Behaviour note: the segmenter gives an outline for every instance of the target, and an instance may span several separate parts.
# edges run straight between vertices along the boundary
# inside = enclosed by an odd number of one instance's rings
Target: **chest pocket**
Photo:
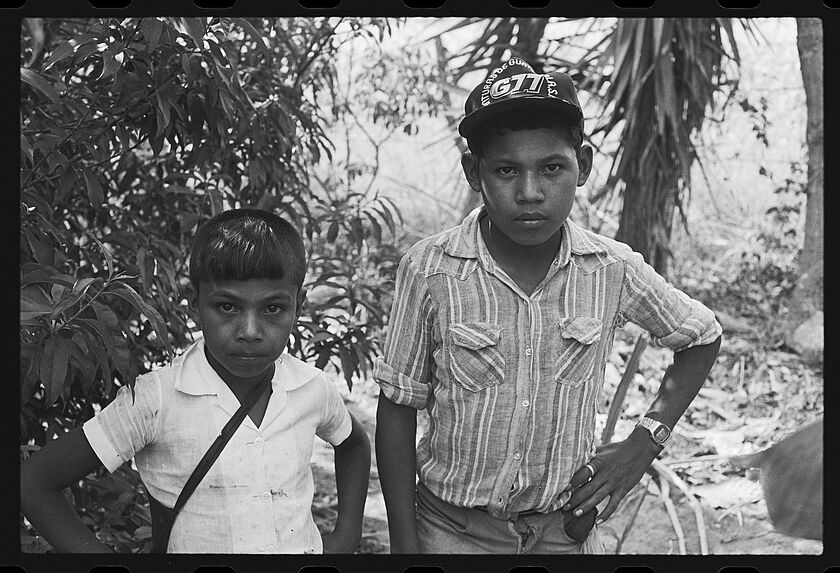
[[[448,329],[449,337],[448,346],[449,372],[453,380],[471,392],[476,392],[502,383],[504,379],[505,360],[498,343],[500,339],[502,329],[494,324],[483,322],[451,323]]]
[[[595,343],[600,339],[602,327],[602,320],[594,317],[568,317],[560,320],[559,325],[559,347],[557,353],[555,381],[566,384],[576,388],[592,376],[597,352],[599,345]]]

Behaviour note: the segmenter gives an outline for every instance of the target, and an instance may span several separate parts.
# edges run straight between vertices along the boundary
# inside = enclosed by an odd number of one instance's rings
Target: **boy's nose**
[[[537,202],[544,200],[544,194],[539,179],[536,175],[526,172],[520,179],[520,184],[517,190],[517,200],[524,203]]]
[[[258,318],[254,313],[244,312],[241,318],[238,331],[238,338],[245,340],[255,340],[260,338],[260,331]]]

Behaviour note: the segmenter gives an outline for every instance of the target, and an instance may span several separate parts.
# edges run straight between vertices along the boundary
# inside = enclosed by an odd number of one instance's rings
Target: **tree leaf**
[[[206,18],[188,18],[180,18],[189,36],[194,42],[196,47],[200,50],[204,49],[204,43],[203,38],[206,32]]]
[[[73,67],[79,67],[86,59],[99,50],[98,42],[94,41],[90,41],[90,42],[82,44],[77,48],[73,61]]]
[[[93,234],[88,233],[88,235],[92,240],[96,242],[105,259],[106,265],[106,269],[108,273],[108,280],[110,281],[113,276],[114,270],[114,263],[113,256],[110,250],[103,245]]]
[[[20,138],[21,150],[23,157],[29,161],[29,163],[33,163],[33,151],[28,139],[25,135],[21,133]]]
[[[349,389],[352,391],[352,376],[356,366],[356,358],[348,349],[343,346],[339,346],[339,355],[341,363],[342,372]]]
[[[122,332],[116,315],[112,309],[106,305],[102,303],[94,301],[92,304],[95,313],[100,323],[106,327],[107,331],[102,333],[104,337],[122,336]]]
[[[86,295],[84,290],[79,291],[71,290],[63,294],[61,301],[56,305],[50,316],[54,319],[64,312],[66,310],[78,303]]]
[[[157,336],[167,349],[171,358],[174,354],[168,340],[168,332],[162,317],[155,308],[143,301],[142,297],[128,284],[123,283],[118,286],[109,290],[109,294],[113,294],[119,296],[130,303],[141,313],[145,315],[149,320]]]
[[[59,95],[55,88],[49,82],[36,72],[28,68],[21,67],[20,72],[21,80],[35,89],[48,97],[55,105],[59,105]]]
[[[381,226],[373,214],[367,214],[368,220],[373,230],[372,233],[375,240],[377,244],[381,243],[382,239],[382,230]]]
[[[170,111],[171,103],[169,97],[169,92],[162,89],[157,91],[156,96],[156,101],[159,119],[157,123],[156,137],[160,136],[169,125],[170,123]]]
[[[146,40],[147,48],[151,53],[158,45],[163,29],[163,23],[156,18],[152,17],[153,18],[144,18],[141,24],[141,29]]]
[[[47,298],[43,291],[38,286],[30,286],[20,290],[20,307],[21,319],[26,314],[28,318],[52,313],[53,306]]]
[[[45,61],[42,69],[47,70],[55,64],[73,54],[74,48],[72,44],[68,41],[64,41],[56,47]]]
[[[327,233],[326,238],[327,242],[332,243],[336,240],[338,234],[339,226],[338,220],[333,220],[330,225]]]
[[[40,376],[46,391],[46,402],[51,405],[56,401],[63,391],[68,368],[70,353],[69,340],[53,336],[46,339],[40,365]]]
[[[83,173],[87,187],[89,200],[92,206],[100,206],[104,201],[104,194],[100,183],[96,175],[86,168],[82,168]]]
[[[211,207],[211,215],[214,216],[224,210],[223,202],[220,190],[216,187],[210,187],[207,191],[210,197]]]
[[[115,355],[115,348],[113,344],[113,336],[109,331],[106,325],[97,320],[84,318],[79,320],[79,323],[86,326],[89,333],[92,339],[98,342],[90,346],[96,354],[104,377],[110,374],[110,363],[107,357]],[[93,303],[95,308],[98,303]]]
[[[189,232],[192,228],[196,226],[200,219],[199,215],[195,213],[187,213],[179,217],[179,224],[181,233],[185,233]]]
[[[262,34],[260,33],[252,23],[245,18],[233,18],[233,21],[238,24],[252,36],[260,50],[262,51],[266,58],[266,64],[269,64],[272,60],[272,56],[268,45]]]
[[[319,352],[315,364],[316,368],[322,369],[326,366],[329,361],[331,354],[331,345],[324,345]]]
[[[97,79],[100,80],[104,79],[113,74],[121,67],[125,56],[121,58],[117,57],[122,53],[122,47],[115,43],[114,44],[110,44],[102,54],[103,64],[102,72]]]
[[[149,291],[150,278],[147,274],[146,261],[147,251],[145,247],[140,247],[137,252],[136,257],[136,264],[139,269],[141,281],[143,285],[145,291]]]
[[[30,358],[23,360],[21,365],[26,367],[22,382],[21,395],[21,408],[28,402],[36,390],[40,374],[39,371],[39,362],[37,354],[33,354]],[[30,349],[35,345],[29,345]]]
[[[101,277],[87,277],[89,278],[84,278],[77,281],[73,288],[77,291],[86,291],[96,286],[101,286],[104,282]]]

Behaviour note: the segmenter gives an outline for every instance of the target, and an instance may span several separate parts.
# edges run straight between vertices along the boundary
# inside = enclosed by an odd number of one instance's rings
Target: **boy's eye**
[[[266,312],[269,314],[278,314],[276,313],[282,312],[283,308],[282,306],[275,304],[271,304],[266,307]]]
[[[217,305],[217,308],[223,312],[227,313],[228,312],[232,312],[234,309],[234,305],[228,302],[224,302]]]
[[[556,173],[560,171],[562,167],[558,164],[549,164],[544,167],[544,171],[547,173]]]
[[[515,169],[512,167],[507,166],[504,166],[497,168],[497,172],[502,175],[505,176],[509,176],[515,174]]]

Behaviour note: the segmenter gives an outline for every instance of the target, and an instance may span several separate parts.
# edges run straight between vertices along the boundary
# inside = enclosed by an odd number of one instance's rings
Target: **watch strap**
[[[637,424],[649,432],[652,440],[659,445],[664,447],[665,445],[670,439],[672,431],[667,425],[652,418],[646,416],[641,418]],[[657,437],[656,432],[661,427],[666,429],[668,433],[667,437],[661,439]]]

